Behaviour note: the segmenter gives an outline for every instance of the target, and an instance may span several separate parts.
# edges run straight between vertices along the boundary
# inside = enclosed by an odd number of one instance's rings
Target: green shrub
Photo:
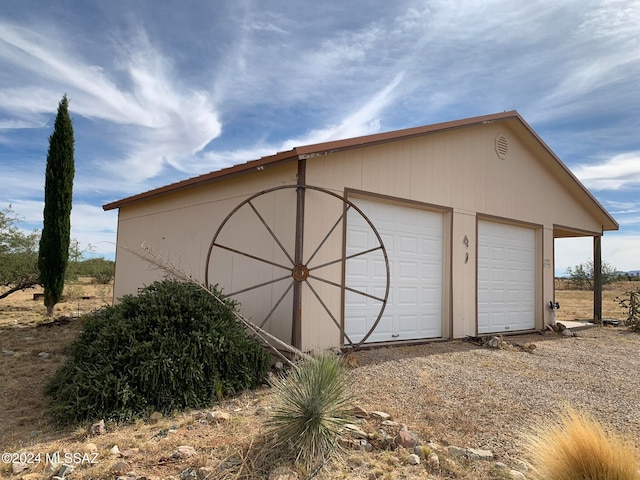
[[[68,280],[75,280],[79,277],[91,277],[94,279],[94,283],[103,284],[107,284],[113,279],[115,272],[115,262],[100,257],[74,261],[70,261],[67,269],[66,278]]]
[[[292,369],[287,376],[272,381],[275,395],[273,414],[266,422],[271,436],[275,439],[275,445],[291,452],[296,462],[300,462],[307,468],[316,463],[323,464],[336,449],[338,430],[352,419],[352,400],[347,390],[346,372],[340,360],[334,356],[323,355],[317,358],[305,359],[296,369]]]
[[[70,348],[68,358],[46,385],[45,392],[52,400],[50,410],[57,422],[61,424],[104,418],[115,420],[129,420],[154,410],[166,413],[187,408],[198,408],[209,405],[216,399],[259,385],[264,380],[269,364],[269,357],[255,338],[249,337],[242,326],[233,316],[235,304],[227,300],[222,305],[197,285],[168,280],[149,285],[137,296],[124,296],[115,307],[105,307],[86,318],[83,331]],[[214,295],[222,295],[213,288]]]

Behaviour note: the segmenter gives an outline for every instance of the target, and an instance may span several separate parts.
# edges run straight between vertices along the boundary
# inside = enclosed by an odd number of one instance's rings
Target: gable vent
[[[500,159],[505,159],[508,153],[509,147],[508,140],[506,136],[502,134],[498,134],[495,141],[495,149],[497,154]]]

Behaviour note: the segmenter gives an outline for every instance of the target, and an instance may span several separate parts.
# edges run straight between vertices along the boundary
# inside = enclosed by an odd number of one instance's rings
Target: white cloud
[[[589,188],[596,190],[619,190],[627,187],[640,185],[640,151],[634,151],[616,155],[603,163],[592,165],[580,165],[572,169],[576,176]]]
[[[171,64],[150,43],[142,31],[135,37],[121,62],[130,83],[127,87],[120,86],[100,67],[87,63],[76,56],[71,48],[59,42],[53,42],[32,30],[0,22],[0,57],[11,64],[16,73],[26,79],[23,86],[3,89],[0,93],[0,105],[2,109],[15,115],[50,114],[57,106],[50,100],[59,98],[61,91],[68,90],[71,114],[123,125],[111,139],[115,148],[125,152],[122,158],[112,158],[108,169],[112,175],[144,179],[153,177],[162,171],[167,163],[180,170],[183,162],[221,134],[221,125],[208,93],[182,85],[172,70]],[[38,83],[46,83],[48,87],[39,87]]]
[[[90,244],[95,247],[95,253],[102,254],[112,253],[115,249],[117,225],[117,211],[112,211],[104,212],[101,207],[81,203],[73,204],[71,219],[71,236],[79,241],[81,246],[86,247]]]
[[[347,138],[369,134],[377,132],[380,124],[379,117],[383,111],[394,99],[394,90],[401,84],[403,77],[403,73],[398,73],[390,83],[368,100],[359,108],[354,112],[348,115],[337,126],[330,126],[319,130],[315,130],[310,132],[302,138],[287,140],[283,145],[283,149],[288,149],[298,146],[324,142],[343,138]]]
[[[640,249],[640,235],[632,233],[624,234],[611,232],[604,235],[602,239],[602,261],[607,263],[621,271],[627,271],[640,269],[640,258],[633,254]],[[593,251],[593,237],[581,237],[579,238],[556,239],[554,251],[555,255],[555,274],[565,273],[568,267],[572,268],[594,258]]]

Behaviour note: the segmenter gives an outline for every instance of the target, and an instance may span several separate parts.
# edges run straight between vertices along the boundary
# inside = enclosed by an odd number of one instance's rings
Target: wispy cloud
[[[618,190],[632,186],[640,186],[640,151],[635,151],[616,155],[603,163],[591,165],[580,165],[574,168],[573,170],[577,177],[589,188],[596,190]]]
[[[178,81],[169,61],[152,46],[143,32],[138,32],[121,61],[126,74],[126,84],[119,85],[102,67],[90,64],[79,58],[62,42],[52,42],[32,30],[7,24],[0,24],[0,57],[10,63],[19,76],[25,78],[26,85],[0,91],[0,107],[19,116],[24,113],[49,114],[56,106],[52,101],[60,96],[60,91],[67,91],[71,99],[71,109],[73,114],[122,126],[113,137],[113,147],[121,153],[104,167],[114,176],[126,175],[141,179],[150,178],[160,173],[167,163],[180,171],[183,162],[220,134],[221,124],[207,92],[189,87]],[[53,85],[46,87],[38,87],[35,78]]]

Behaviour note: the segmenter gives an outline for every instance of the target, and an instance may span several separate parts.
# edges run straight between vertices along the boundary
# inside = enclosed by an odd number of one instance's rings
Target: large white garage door
[[[439,213],[374,201],[355,199],[354,204],[361,208],[377,229],[387,250],[390,267],[390,290],[385,312],[378,325],[366,342],[378,342],[430,338],[436,338],[442,335],[443,215]],[[379,253],[366,255],[346,261],[346,285],[383,298],[386,274],[383,256]],[[364,337],[377,317],[380,309],[380,302],[348,291],[345,296],[345,332],[354,343]],[[352,208],[348,213],[346,248],[347,255],[367,250],[378,243],[367,222]]]
[[[535,325],[535,229],[487,221],[478,221],[478,283],[477,287],[478,299],[478,334],[534,329]]]

